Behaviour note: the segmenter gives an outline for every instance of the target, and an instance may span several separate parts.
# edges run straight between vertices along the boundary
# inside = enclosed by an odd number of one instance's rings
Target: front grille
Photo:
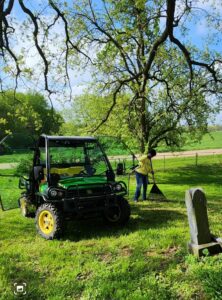
[[[84,188],[80,188],[77,186],[74,187],[74,186],[67,190],[66,198],[85,197],[89,197],[100,196],[113,193],[112,192],[112,190],[111,186],[107,185],[104,185],[100,186],[91,186]]]

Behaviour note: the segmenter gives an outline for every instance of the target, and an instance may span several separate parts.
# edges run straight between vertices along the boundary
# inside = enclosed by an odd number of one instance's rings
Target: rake
[[[157,200],[162,201],[167,200],[167,199],[161,190],[160,190],[155,181],[154,173],[153,170],[152,161],[150,160],[151,167],[152,173],[153,185],[148,196],[148,199],[151,200]]]

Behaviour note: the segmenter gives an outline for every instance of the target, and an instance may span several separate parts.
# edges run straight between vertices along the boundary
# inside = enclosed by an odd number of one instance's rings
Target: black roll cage
[[[44,147],[45,148],[46,158],[46,173],[48,185],[51,186],[52,180],[51,182],[50,165],[49,144],[50,141],[69,141],[88,142],[92,142],[96,143],[98,147],[101,151],[104,157],[105,161],[107,165],[109,174],[107,174],[107,179],[110,180],[114,181],[115,179],[115,174],[110,163],[108,158],[102,146],[96,138],[92,137],[71,136],[52,136],[44,134],[42,134],[39,138],[37,144],[36,142],[35,152],[33,160],[33,166],[39,165],[39,162],[37,162],[37,159],[39,159],[39,155],[40,153],[39,149],[40,147]]]

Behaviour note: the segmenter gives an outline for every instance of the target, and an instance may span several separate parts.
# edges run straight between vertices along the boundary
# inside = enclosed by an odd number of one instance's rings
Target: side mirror
[[[34,169],[34,179],[39,181],[40,180],[44,179],[44,174],[43,167],[41,166],[35,166]]]
[[[125,173],[124,170],[124,164],[122,163],[118,163],[117,165],[116,174],[119,175],[123,175]]]
[[[21,177],[19,179],[19,189],[25,189],[25,184],[24,179],[25,178]]]
[[[22,176],[19,178],[19,189],[24,189],[29,190],[30,188],[30,183],[29,179],[26,178]]]

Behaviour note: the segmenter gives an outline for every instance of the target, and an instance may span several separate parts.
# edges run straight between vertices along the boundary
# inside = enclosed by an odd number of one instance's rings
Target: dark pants
[[[146,200],[146,195],[148,183],[148,176],[146,175],[144,175],[140,173],[135,172],[136,178],[136,184],[137,182],[136,191],[134,196],[134,200],[137,201],[140,195],[141,191],[141,188],[143,184],[143,200]]]

